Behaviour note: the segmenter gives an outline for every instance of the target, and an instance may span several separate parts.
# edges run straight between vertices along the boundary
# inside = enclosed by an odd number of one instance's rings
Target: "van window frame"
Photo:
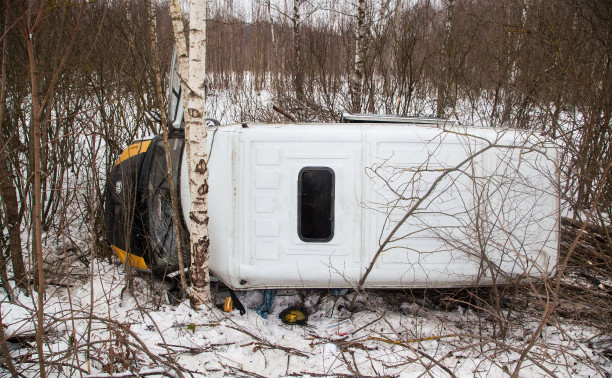
[[[334,238],[335,224],[335,173],[332,168],[323,166],[308,166],[301,169],[298,174],[297,208],[298,212],[298,217],[297,232],[299,237],[303,242],[312,243],[325,243],[330,241]],[[302,222],[303,218],[302,215],[303,175],[305,171],[325,171],[331,173],[331,187],[330,200],[331,204],[329,224],[330,222],[330,235],[325,238],[313,238],[305,237],[302,233]]]

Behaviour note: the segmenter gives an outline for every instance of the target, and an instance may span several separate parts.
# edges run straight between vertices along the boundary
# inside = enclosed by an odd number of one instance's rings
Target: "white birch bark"
[[[271,73],[272,80],[279,80],[280,76],[271,72],[281,72],[282,70],[278,67],[279,63],[278,54],[278,50],[276,44],[276,39],[274,27],[274,20],[271,9],[271,0],[267,0],[267,8],[270,25],[271,38],[272,48],[273,53],[272,56],[272,62],[277,67],[272,67],[272,64],[271,64],[269,68]],[[272,86],[274,89],[274,84]]]
[[[189,54],[188,58],[181,14],[180,4],[178,0],[171,0],[170,8],[176,42],[180,72],[187,73],[187,80],[181,80],[185,109],[185,138],[188,168],[191,203],[190,220],[190,236],[191,258],[190,281],[191,285],[190,298],[192,307],[197,308],[210,303],[211,299],[209,284],[210,280],[208,267],[209,257],[208,206],[207,202],[208,188],[208,177],[206,144],[205,99],[206,7],[207,1],[190,0]]]
[[[186,145],[191,203],[190,219],[191,261],[190,279],[191,283],[191,289],[190,298],[192,307],[196,308],[211,302],[209,268],[209,247],[210,243],[208,228],[208,178],[206,142],[207,135],[205,117],[205,90],[206,82],[205,77],[206,35],[206,1],[198,0],[190,0],[189,57],[189,74],[187,82],[186,100],[185,125]]]
[[[300,103],[304,103],[304,91],[303,87],[304,83],[304,75],[302,59],[301,42],[301,22],[300,7],[302,0],[294,0],[293,15],[292,19],[293,27],[293,34],[294,42],[293,40],[294,54],[294,85],[297,99]]]
[[[178,72],[181,79],[181,83],[184,93],[185,89],[186,80],[185,76],[189,73],[189,66],[187,46],[187,41],[186,41],[180,0],[170,0],[170,13],[175,41],[175,47],[177,51],[177,57],[179,64],[179,68]]]
[[[362,92],[364,68],[365,43],[366,25],[365,20],[366,0],[359,0],[357,8],[357,25],[355,39],[355,47],[354,70],[351,80],[350,86],[352,98],[352,113],[360,113],[362,105]]]
[[[453,24],[453,17],[455,0],[448,0],[446,7],[446,17],[444,37],[442,49],[442,60],[440,80],[438,87],[436,117],[440,118],[445,116],[447,107],[454,107],[455,105],[453,98],[450,93],[451,91],[451,71],[452,67],[450,45],[451,31]]]

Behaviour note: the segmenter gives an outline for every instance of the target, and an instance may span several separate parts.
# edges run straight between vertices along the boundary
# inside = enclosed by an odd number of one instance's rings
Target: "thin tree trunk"
[[[267,0],[267,8],[270,25],[271,40],[272,48],[272,52],[271,63],[269,69],[270,74],[271,72],[271,87],[274,88],[275,86],[275,82],[278,81],[278,72],[281,72],[280,62],[278,58],[278,49],[276,45],[276,37],[274,27],[274,19],[272,15],[271,6],[271,0]]]
[[[294,86],[296,94],[296,97],[300,104],[304,102],[304,77],[301,46],[301,28],[300,11],[299,9],[301,0],[294,0],[293,16],[292,20],[293,26],[293,38],[294,60]]]
[[[437,93],[437,103],[436,116],[440,118],[445,116],[446,110],[449,106],[454,106],[454,102],[451,98],[450,94],[452,61],[451,56],[451,31],[453,23],[453,16],[455,0],[448,0],[446,8],[446,19],[442,52],[442,62],[441,66],[442,70],[440,75]]]
[[[527,99],[522,90],[516,90],[518,79],[520,75],[520,68],[518,65],[518,60],[524,45],[526,38],[525,39],[527,17],[530,5],[530,0],[523,0],[521,6],[521,13],[519,33],[515,44],[508,46],[507,56],[510,60],[508,70],[508,80],[504,93],[502,117],[501,126],[508,126],[519,127],[518,119],[513,126],[510,124],[512,116],[512,111],[518,102],[524,103]],[[511,35],[517,32],[514,30],[507,31],[508,40],[512,40]],[[509,26],[514,22],[508,13],[506,22]]]
[[[11,302],[15,302],[15,296],[9,281],[7,273],[7,262],[3,251],[0,249],[0,280],[8,295]],[[4,226],[2,219],[0,217],[0,228],[3,228]]]
[[[364,69],[365,41],[366,27],[365,20],[366,0],[359,0],[357,8],[357,24],[355,40],[355,48],[354,69],[350,84],[352,99],[352,113],[360,113],[362,104],[362,93]]]
[[[184,26],[181,7],[179,0],[170,0],[170,13],[175,41],[175,46],[177,53],[177,57],[179,65],[179,69],[178,71],[181,82],[183,88],[187,89],[185,84],[188,83],[182,75],[188,75],[189,71],[189,65],[187,47],[187,42],[185,37]],[[185,96],[183,96],[184,100]]]
[[[21,236],[20,232],[21,226],[21,222],[18,210],[19,206],[16,189],[13,183],[13,175],[9,168],[8,149],[5,142],[0,141],[0,148],[2,151],[0,162],[0,195],[4,217],[3,221],[8,230],[9,242],[8,249],[10,253],[14,277],[17,286],[23,288],[27,288],[27,282],[21,246]]]
[[[92,327],[94,296],[94,271],[95,263],[94,265],[95,251],[95,236],[94,232],[95,228],[94,216],[93,212],[95,207],[94,191],[93,187],[94,185],[95,169],[94,165],[96,160],[92,157],[90,161],[90,166],[89,168],[93,174],[89,180],[90,204],[92,211],[90,227],[91,227],[90,240],[90,264],[89,268],[90,292],[90,301],[87,338],[87,369],[90,374],[91,372],[91,355],[92,350],[91,345]],[[94,133],[92,143],[90,147],[93,152],[95,149],[96,140]],[[128,288],[132,288],[131,284]]]
[[[6,337],[4,331],[4,326],[0,317],[0,349],[1,347],[3,358],[4,356],[5,363],[12,377],[18,377],[20,376],[16,369],[11,355],[6,342]]]
[[[13,270],[14,279],[18,287],[27,288],[27,283],[21,245],[21,218],[18,211],[19,207],[19,203],[17,197],[17,191],[13,182],[14,177],[10,169],[9,148],[9,142],[4,140],[2,133],[0,133],[0,206],[3,205],[4,221],[8,229],[9,237],[9,248]],[[2,49],[0,92],[0,126],[4,121],[7,77],[6,72],[6,55],[8,47],[7,42],[8,38],[3,38]],[[9,28],[9,20],[8,16],[10,12],[5,11],[5,22],[4,35],[7,35]],[[2,266],[2,273],[6,276],[6,267]]]
[[[40,102],[37,84],[37,78],[33,45],[30,33],[26,38],[29,62],[32,99],[32,114],[31,125],[33,137],[34,171],[34,208],[33,217],[34,223],[33,246],[36,246],[33,250],[35,258],[35,270],[37,274],[37,287],[38,297],[36,338],[41,378],[46,378],[44,359],[42,334],[44,326],[44,297],[45,287],[43,267],[42,244],[41,211],[41,171],[40,148],[41,129],[40,124]]]

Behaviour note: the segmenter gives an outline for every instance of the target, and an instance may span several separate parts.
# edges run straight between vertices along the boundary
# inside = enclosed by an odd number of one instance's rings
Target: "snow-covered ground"
[[[50,285],[45,306],[45,350],[48,373],[52,376],[120,375],[124,373],[179,376],[179,371],[185,376],[296,376],[358,375],[373,376],[502,376],[512,372],[540,319],[540,309],[526,301],[522,311],[501,310],[508,319],[508,334],[501,338],[495,316],[446,300],[443,295],[432,293],[427,295],[394,291],[372,291],[359,298],[357,311],[351,314],[346,309],[350,295],[335,295],[330,291],[279,291],[269,315],[265,320],[251,309],[262,301],[261,291],[237,293],[247,312],[242,317],[237,310],[227,313],[217,309],[193,311],[187,300],[177,305],[169,305],[166,295],[166,285],[154,280],[135,277],[133,294],[126,290],[126,273],[123,266],[95,260],[93,278],[63,280],[68,287]],[[557,375],[562,376],[608,376],[612,370],[611,361],[599,352],[597,340],[597,329],[583,325],[582,319],[574,320],[558,317],[551,320],[526,356],[520,370],[520,377]],[[10,343],[14,359],[25,376],[39,375],[35,343],[31,337],[35,322],[32,298],[20,294],[17,304],[1,301],[2,320],[8,338],[21,341],[22,345]],[[277,315],[284,309],[301,301],[311,314],[305,326],[283,324]],[[222,302],[228,292],[221,288],[217,301]]]

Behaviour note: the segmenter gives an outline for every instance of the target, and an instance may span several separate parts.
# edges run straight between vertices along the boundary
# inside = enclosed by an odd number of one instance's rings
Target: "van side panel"
[[[459,171],[450,173],[440,180],[445,170],[457,166],[480,145],[477,141],[465,141],[455,134],[443,135],[438,128],[404,128],[397,130],[373,129],[368,131],[369,151],[367,171],[371,189],[366,200],[374,210],[368,213],[377,234],[371,239],[364,264],[368,265],[388,235],[398,227],[390,242],[384,248],[367,282],[368,287],[409,287],[452,286],[465,283],[473,277],[478,266],[477,261],[470,256],[461,254],[447,242],[452,239],[464,239],[464,227],[470,222],[469,212],[473,205],[470,181]],[[424,200],[408,218],[404,219],[422,197]],[[435,182],[434,190],[428,193]]]
[[[377,240],[371,240],[366,260],[366,266],[390,232],[403,220],[392,240],[383,250],[368,281],[368,287],[446,287],[482,284],[503,283],[520,276],[540,277],[549,274],[556,261],[556,247],[558,240],[558,205],[555,181],[554,151],[546,149],[539,141],[527,139],[524,134],[511,131],[499,132],[483,129],[468,129],[449,132],[435,129],[415,128],[414,133],[404,132],[392,138],[387,130],[374,129],[368,136],[372,154],[369,161],[371,171],[375,171],[368,200],[376,206],[378,211],[371,213],[375,227],[380,233]],[[404,219],[416,203],[425,198],[412,215]]]
[[[549,145],[537,140],[534,136],[527,140],[523,134],[515,133],[506,133],[498,136],[499,143],[508,146],[525,146],[525,149],[507,148],[492,149],[483,154],[483,174],[477,181],[477,188],[480,195],[479,208],[482,227],[488,234],[489,243],[479,256],[484,260],[483,275],[491,282],[496,274],[503,281],[518,275],[524,275],[532,277],[544,277],[552,272],[557,262],[559,215],[557,162],[557,151]]]
[[[557,161],[557,150],[526,133],[454,126],[450,131],[434,127],[405,125],[337,124],[333,125],[256,125],[243,128],[239,125],[219,127],[213,142],[210,163],[210,193],[211,271],[227,284],[236,289],[274,288],[331,288],[354,287],[385,239],[397,227],[391,241],[386,245],[366,283],[366,287],[394,288],[446,287],[501,283],[520,277],[541,277],[553,273],[558,253],[559,207]],[[298,206],[303,200],[299,180],[300,172],[308,168],[333,170],[333,237],[328,241],[309,240],[298,235],[300,217]]]
[[[361,134],[359,128],[345,127],[335,133],[321,129],[322,133],[315,133],[312,127],[293,126],[262,133],[245,129],[241,136],[241,153],[245,158],[242,179],[244,183],[241,205],[245,212],[242,222],[242,254],[240,258],[240,279],[247,282],[239,287],[343,287],[359,278],[361,265],[360,247],[361,210],[359,206],[361,194],[361,176],[359,168],[361,157]],[[303,169],[324,169],[333,173],[334,188],[333,199],[333,237],[328,241],[304,241],[298,233],[298,223],[300,219],[298,209],[298,178]]]

